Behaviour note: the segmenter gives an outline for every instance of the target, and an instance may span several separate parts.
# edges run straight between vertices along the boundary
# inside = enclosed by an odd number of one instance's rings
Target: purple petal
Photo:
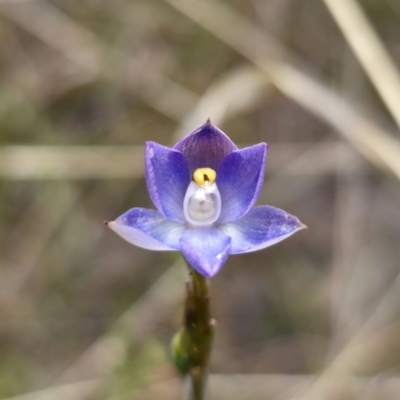
[[[281,241],[293,234],[298,230],[306,228],[295,216],[291,215],[280,209],[269,206],[257,206],[250,211],[240,220],[222,225],[220,228],[222,232],[231,237],[232,241],[231,254],[236,254],[250,252],[265,248]]]
[[[143,248],[151,250],[179,250],[180,246],[179,241],[186,229],[183,225],[170,221],[163,217],[158,211],[141,208],[133,208],[128,211],[119,217],[114,221],[106,223],[110,228],[123,238],[130,243]]]
[[[201,274],[208,278],[214,276],[221,268],[229,255],[231,239],[222,233],[219,229],[211,228],[201,228],[197,229],[190,229],[185,232],[180,241],[181,250],[185,258],[191,266]]]
[[[217,184],[221,197],[222,211],[218,222],[228,222],[237,220],[246,214],[253,206],[257,200],[261,191],[264,179],[264,173],[268,147],[266,142],[240,150],[237,150],[229,154],[222,160],[217,169]]]
[[[216,170],[217,167],[222,158],[231,152],[237,149],[237,147],[228,137],[228,136],[216,127],[212,125],[210,121],[207,122],[195,130],[176,144],[173,148],[184,154],[189,163],[189,167],[191,174],[196,168],[207,167]]]
[[[186,190],[191,180],[187,162],[183,154],[177,151],[158,144],[153,142],[146,143],[146,181],[149,194],[156,208],[167,218],[173,221],[180,222],[184,222],[183,207],[183,202]]]

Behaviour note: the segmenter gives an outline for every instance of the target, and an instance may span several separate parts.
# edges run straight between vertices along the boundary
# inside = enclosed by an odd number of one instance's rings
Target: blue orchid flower
[[[145,169],[148,192],[157,210],[141,208],[132,208],[114,221],[106,223],[110,228],[127,241],[144,249],[163,251],[181,251],[188,263],[201,274],[208,278],[214,276],[222,267],[230,254],[238,254],[260,250],[279,242],[305,227],[296,217],[272,206],[254,206],[259,196],[263,184],[268,145],[264,142],[241,150],[220,130],[208,121],[176,144],[172,149],[153,142],[146,142]]]

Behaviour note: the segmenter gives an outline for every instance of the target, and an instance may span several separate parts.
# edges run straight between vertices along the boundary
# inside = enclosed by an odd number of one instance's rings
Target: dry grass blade
[[[248,375],[237,374],[233,375],[213,374],[210,378],[210,394],[209,399],[228,400],[250,398],[254,400],[290,400],[295,399],[297,394],[311,387],[317,376],[312,375],[267,375],[258,374]],[[324,382],[324,393],[334,390],[336,394],[348,394],[353,399],[367,400],[384,399],[396,399],[400,392],[400,379],[395,377],[378,379],[372,378],[353,377],[345,379],[335,377]],[[75,400],[79,398],[88,398],[93,391],[93,387],[100,385],[105,379],[98,379],[94,380],[49,388],[44,390],[6,399],[7,400]],[[179,395],[180,380],[172,379],[156,383],[147,388],[146,391],[136,391],[121,395],[108,398],[108,400],[149,399],[161,398],[166,399],[176,399]]]
[[[244,399],[259,400],[293,400],[299,392],[303,391],[311,386],[316,377],[312,375],[265,375],[259,374],[247,375],[237,374],[233,375],[213,374],[209,380],[210,390],[208,400],[240,400]],[[371,378],[361,378],[353,377],[348,380],[333,378],[323,384],[326,392],[334,390],[336,395],[335,399],[371,400],[380,399],[391,400],[398,397],[400,390],[400,382],[398,378],[389,378],[378,380]],[[161,382],[152,385],[144,391],[137,391],[119,396],[113,396],[106,400],[155,399],[179,399],[179,381],[175,379]]]
[[[270,86],[270,83],[265,75],[258,69],[250,65],[235,68],[228,72],[211,84],[191,112],[182,119],[180,126],[174,136],[174,142],[178,140],[194,128],[204,123],[206,117],[211,117],[212,123],[220,127],[224,121],[233,115],[245,112],[247,110],[253,110],[265,97]]]
[[[77,23],[52,5],[44,1],[14,2],[4,1],[0,3],[0,12],[54,49],[60,52],[66,57],[92,74],[104,74],[110,71],[110,64],[113,60],[108,59],[106,68],[99,62],[103,59],[106,60],[104,53],[106,50],[96,36],[83,26]]]
[[[127,338],[131,338],[133,342],[139,344],[146,339],[160,320],[167,317],[169,313],[183,299],[183,261],[179,260],[169,268],[137,302],[118,319],[109,333],[101,337],[58,377],[56,381],[60,384],[107,375],[125,359],[127,348],[132,344],[127,342]]]
[[[73,400],[86,399],[90,398],[97,393],[101,384],[105,380],[101,379],[94,379],[87,381],[83,381],[75,383],[46,388],[46,389],[34,392],[31,392],[23,395],[7,398],[7,400]]]
[[[331,295],[332,301],[331,318],[333,330],[333,337],[331,341],[331,353],[335,355],[343,344],[347,343],[351,336],[348,325],[357,320],[356,313],[360,311],[349,300],[349,293],[357,292],[359,286],[365,286],[365,281],[361,282],[351,280],[359,256],[363,249],[364,237],[369,224],[371,224],[371,211],[369,205],[365,200],[368,196],[368,178],[351,175],[346,176],[337,176],[333,238],[333,250],[332,270],[330,279],[331,283]],[[366,274],[365,280],[372,279]]]
[[[36,1],[22,1],[14,2],[6,1],[0,2],[0,13],[20,26],[38,38],[50,47],[58,51],[65,57],[82,67],[85,72],[102,79],[107,79],[139,94],[144,101],[156,110],[171,118],[179,120],[190,110],[197,100],[197,95],[177,84],[154,70],[149,74],[146,70],[146,55],[129,58],[117,50],[109,47],[104,41],[89,30],[49,3],[43,0]]]
[[[73,179],[138,179],[144,177],[144,146],[3,146],[0,150],[0,177],[11,180]],[[359,162],[353,159],[354,151],[345,143],[328,142],[315,146],[310,143],[297,144],[293,143],[269,143],[273,150],[269,156],[268,167],[268,173],[273,173],[277,171],[284,175],[322,175],[335,173],[346,174],[360,171]],[[337,162],[338,153],[342,156],[342,161],[338,167]],[[301,157],[301,161],[296,161],[295,165],[289,164]],[[193,117],[197,118],[198,114],[194,112]],[[302,157],[305,152],[307,152],[307,157]],[[245,147],[245,143],[238,146]]]
[[[399,322],[393,322],[393,311],[397,312],[398,296],[400,284],[400,272],[389,288],[385,293],[372,311],[367,319],[349,341],[346,345],[327,367],[319,378],[304,392],[299,395],[299,399],[315,400],[327,397],[326,386],[326,382],[335,377],[339,376],[347,380],[353,375],[364,374],[376,374],[383,370],[385,370],[395,367],[399,361],[399,342],[400,326]],[[330,388],[330,393],[334,393],[334,388]]]
[[[70,179],[107,178],[111,179],[120,178],[142,178],[144,173],[143,166],[144,150],[143,146],[30,146],[5,146],[0,149],[0,175],[8,179]]]
[[[396,66],[372,26],[362,9],[356,0],[323,0],[340,28],[347,41],[374,85],[398,126],[400,128],[400,76]]]
[[[285,95],[298,103],[313,114],[333,126],[371,163],[385,172],[389,171],[400,179],[400,143],[377,125],[363,117],[347,102],[321,83],[280,59],[287,53],[260,30],[255,27],[251,22],[246,20],[227,6],[215,2],[192,0],[164,0],[169,3],[245,56],[266,73],[273,84]]]
[[[38,204],[33,205],[27,214],[22,224],[16,225],[9,235],[18,236],[22,231],[25,235],[26,239],[20,241],[19,246],[20,252],[17,258],[12,262],[8,262],[10,268],[4,268],[1,275],[0,286],[0,303],[6,304],[11,316],[17,315],[20,310],[25,308],[21,304],[32,303],[27,301],[27,294],[21,296],[28,284],[29,280],[34,274],[40,266],[40,261],[55,232],[60,225],[72,211],[78,207],[81,194],[68,185],[64,188],[58,190],[56,194],[52,191],[44,191],[42,196],[58,206],[52,208],[46,207],[46,218],[43,217],[43,208]],[[34,228],[40,224],[41,229]],[[29,232],[35,232],[35,234],[29,235]]]
[[[211,375],[210,384],[210,400],[246,399],[257,400],[293,400],[297,398],[296,395],[311,385],[316,377],[312,375],[282,375],[278,374],[274,375],[239,375],[216,375]],[[334,399],[372,400],[377,398],[384,399],[391,399],[396,397],[388,397],[389,394],[399,393],[400,387],[399,379],[395,378],[380,381],[378,384],[375,379],[367,378],[359,378],[353,377],[348,380],[340,379],[336,377],[325,382],[325,393],[334,390],[335,395]],[[327,397],[322,397],[319,399],[327,399]]]

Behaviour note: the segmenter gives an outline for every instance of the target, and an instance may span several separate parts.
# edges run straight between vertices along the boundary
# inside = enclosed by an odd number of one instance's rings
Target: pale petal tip
[[[308,228],[308,226],[300,222],[300,229],[302,229],[307,230]]]
[[[104,225],[106,225],[108,228],[113,229],[113,225],[115,225],[116,221],[103,221]]]

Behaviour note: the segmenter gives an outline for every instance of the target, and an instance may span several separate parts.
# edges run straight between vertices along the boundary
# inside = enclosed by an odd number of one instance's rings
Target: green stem
[[[211,317],[210,310],[210,299],[207,280],[188,265],[189,271],[189,277],[186,287],[185,309],[184,313],[183,326],[174,339],[172,346],[175,364],[177,368],[183,376],[190,377],[191,382],[189,400],[203,400],[204,396],[207,374],[207,369],[214,332],[215,322]]]

